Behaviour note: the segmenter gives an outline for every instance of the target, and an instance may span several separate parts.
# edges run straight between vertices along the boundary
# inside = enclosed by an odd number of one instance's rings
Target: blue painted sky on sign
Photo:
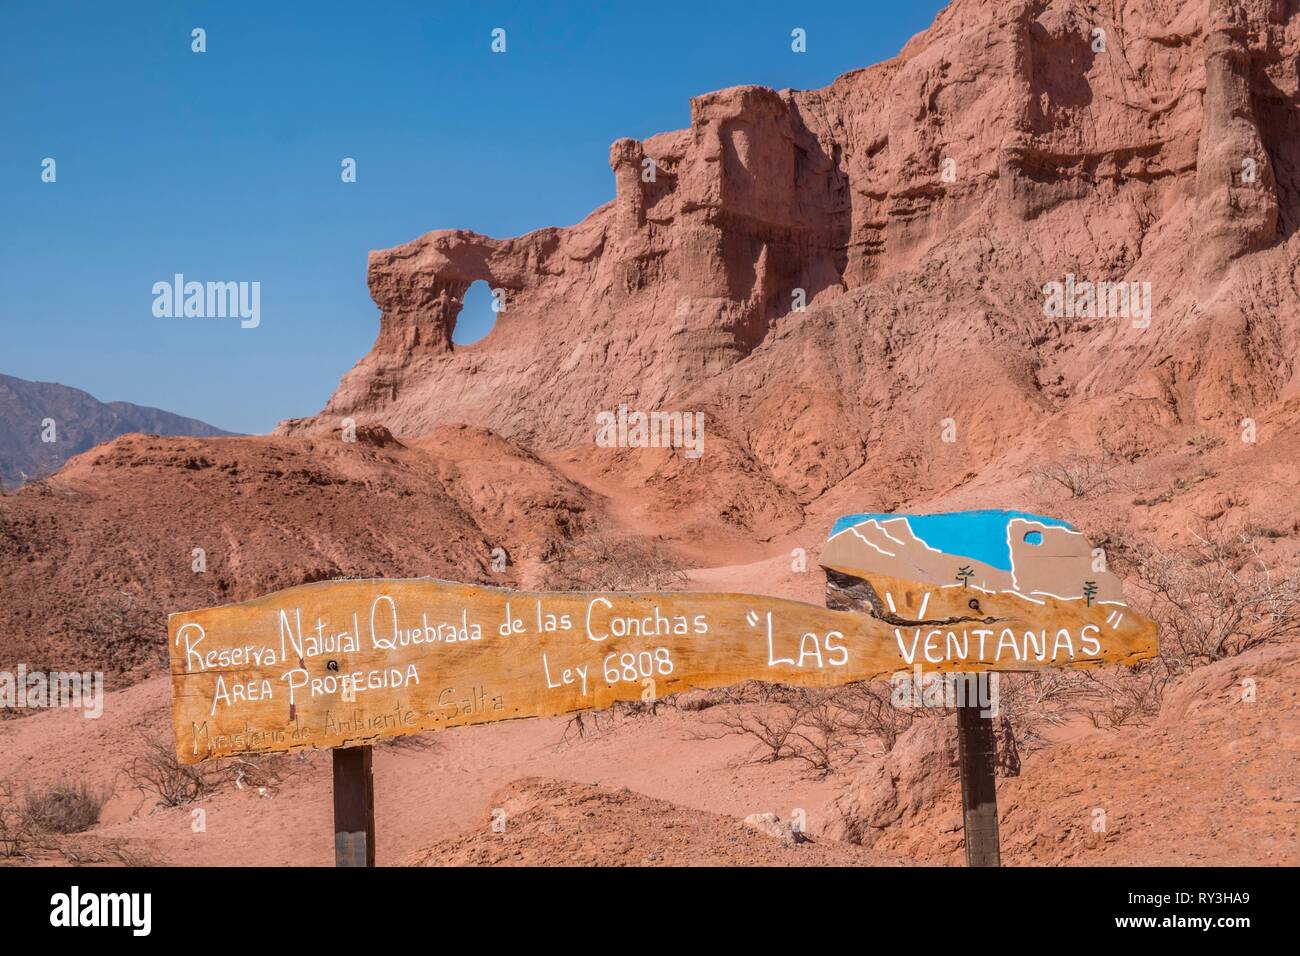
[[[1017,510],[986,509],[935,514],[869,513],[845,515],[836,520],[830,536],[872,519],[878,522],[902,518],[907,520],[913,534],[931,547],[948,554],[972,558],[1004,571],[1011,571],[1011,558],[1008,545],[1007,530],[1010,521],[1017,518],[1073,530],[1069,523],[1060,519]]]

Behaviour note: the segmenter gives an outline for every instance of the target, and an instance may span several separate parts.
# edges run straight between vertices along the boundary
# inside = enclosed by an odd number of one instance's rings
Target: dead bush
[[[401,751],[416,752],[421,752],[439,749],[442,745],[436,734],[426,733],[415,733],[377,739],[374,744],[375,747]]]
[[[274,796],[290,778],[305,768],[314,766],[315,754],[306,750],[292,753],[282,753],[243,755],[216,762],[206,776],[207,789],[214,791],[229,783],[239,790],[252,790],[263,796]],[[398,741],[407,741],[407,749],[423,746],[415,737],[388,738],[391,743]]]
[[[849,685],[839,689],[836,695],[836,701],[848,725],[851,735],[858,738],[874,739],[886,753],[891,751],[901,733],[908,729],[916,718],[916,709],[894,705],[889,684],[881,682],[863,682]]]
[[[700,712],[719,705],[721,701],[714,695],[703,693],[679,695],[674,701],[675,705],[679,710],[690,713]]]
[[[679,590],[686,586],[687,578],[674,561],[663,549],[630,537],[595,531],[567,544],[548,568],[544,578],[544,588],[550,590],[607,591],[654,591]]]
[[[1066,490],[1071,498],[1084,498],[1094,491],[1107,490],[1113,486],[1114,463],[1106,458],[1095,456],[1073,455],[1047,464],[1034,472],[1037,482],[1044,487],[1058,486]]]
[[[32,849],[32,844],[36,836],[35,828],[29,823],[23,811],[22,801],[17,797],[15,787],[11,781],[0,781],[0,857],[11,858],[28,856]]]
[[[771,683],[759,692],[757,680],[731,689],[733,701],[715,706],[726,710],[694,735],[703,740],[737,735],[753,738],[756,744],[751,756],[760,762],[795,761],[817,776],[831,773],[873,745],[887,752],[916,717],[917,711],[892,706],[888,685],[864,682],[831,689],[806,689]]]
[[[1001,673],[996,675],[996,718],[1000,738],[1010,733],[1016,754],[1032,752],[1047,744],[1047,730],[1062,726],[1078,715],[1080,704],[1079,671],[1052,668],[1028,673]]]
[[[1020,743],[1013,723],[1007,715],[1003,714],[998,718],[995,731],[995,773],[1000,776],[1008,777],[1019,776],[1021,768]]]
[[[22,811],[23,822],[30,827],[47,833],[64,834],[80,833],[97,824],[104,806],[111,795],[111,791],[92,787],[84,781],[76,782],[61,782],[38,789],[29,789],[25,796]]]
[[[616,724],[617,716],[611,708],[598,711],[579,711],[572,714],[566,722],[559,742],[560,746],[600,735],[609,731]]]
[[[1161,656],[1177,671],[1239,654],[1251,648],[1300,634],[1300,575],[1293,569],[1284,573],[1267,566],[1256,538],[1247,534],[1227,535],[1191,529],[1193,544],[1180,552],[1169,552],[1150,545],[1141,548],[1136,557],[1137,584],[1144,594],[1144,612],[1159,624]]]
[[[62,620],[65,637],[71,640],[78,653],[88,655],[90,664],[111,674],[124,674],[141,668],[152,669],[166,662],[165,644],[158,641],[158,634],[166,632],[166,618],[161,608],[149,603],[127,590],[118,590],[86,601],[84,595],[68,599],[52,608],[51,613],[54,618]]]
[[[140,750],[124,769],[128,778],[136,788],[145,793],[155,796],[160,805],[175,807],[197,800],[211,789],[210,771],[201,764],[189,765],[180,763],[173,748],[169,742],[156,738],[147,738],[142,741]]]
[[[647,699],[615,701],[609,708],[596,711],[578,711],[572,714],[566,722],[557,747],[604,734],[618,727],[623,720],[657,715],[660,707],[670,706],[669,699],[651,698]]]
[[[292,776],[315,765],[316,753],[307,751],[242,755],[193,765],[180,763],[171,742],[149,736],[141,742],[140,748],[123,770],[135,788],[156,798],[159,805],[173,807],[190,803],[231,786],[238,790],[251,790],[262,796],[273,797]]]

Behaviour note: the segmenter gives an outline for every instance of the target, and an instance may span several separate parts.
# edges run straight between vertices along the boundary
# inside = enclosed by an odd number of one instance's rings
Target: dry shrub
[[[1078,699],[1076,673],[1058,668],[1028,673],[1001,673],[997,675],[997,714],[1000,751],[1031,752],[1046,744],[1044,731],[1048,728],[1065,724],[1077,711]],[[1007,760],[1019,760],[1008,755]]]
[[[1047,463],[1036,470],[1033,474],[1038,493],[1043,494],[1054,487],[1064,489],[1072,499],[1082,499],[1095,492],[1105,492],[1113,489],[1119,484],[1117,477],[1122,467],[1137,460],[1142,451],[1134,443],[1111,435],[1101,435],[1098,439],[1098,451],[1092,454],[1074,453]]]
[[[995,729],[995,774],[1006,777],[1019,776],[1021,768],[1020,745],[1013,723],[1007,715],[1000,714]]]
[[[12,781],[0,781],[0,857],[10,858],[19,857],[28,857],[37,833],[23,811],[22,801],[16,796],[16,791]]]
[[[377,739],[372,746],[400,751],[417,752],[423,752],[438,749],[443,745],[435,734],[423,732],[421,733],[407,734]],[[307,752],[299,752],[303,757],[307,756]]]
[[[705,740],[737,735],[753,738],[755,745],[752,758],[761,762],[794,761],[816,775],[827,775],[873,746],[887,752],[920,712],[907,708],[894,708],[887,683],[863,682],[830,689],[808,689],[752,681],[727,690],[732,700],[715,706],[726,709],[694,736]]]
[[[166,655],[165,643],[158,640],[158,635],[166,632],[166,617],[162,609],[125,590],[117,590],[86,600],[84,595],[56,604],[51,615],[63,622],[64,639],[96,669],[118,674],[127,673],[140,668],[151,669],[165,663]]]
[[[215,762],[208,776],[208,788],[213,791],[219,790],[223,785],[232,784],[238,789],[251,789],[264,796],[273,796],[292,777],[304,769],[315,765],[315,752],[298,751],[291,753],[282,753],[243,755]],[[424,746],[414,737],[388,738],[392,741],[405,740],[408,747],[419,747]]]
[[[112,794],[109,790],[91,787],[84,780],[79,782],[61,782],[39,789],[29,789],[25,796],[22,811],[23,820],[29,827],[46,833],[67,834],[83,832],[98,823],[103,808]]]
[[[1071,498],[1086,498],[1091,492],[1108,490],[1113,484],[1114,462],[1108,458],[1074,455],[1048,463],[1034,472],[1036,482],[1042,488],[1057,486],[1066,490]]]
[[[736,735],[751,737],[756,742],[752,758],[760,762],[774,762],[787,759],[798,760],[814,771],[826,774],[831,769],[833,759],[838,756],[843,743],[841,738],[825,726],[825,713],[816,713],[825,704],[807,692],[800,692],[790,701],[768,705],[729,707],[726,713],[713,718],[708,729],[700,731],[695,735],[704,740]]]
[[[0,859],[20,859],[37,865],[50,865],[61,861],[75,866],[92,865],[151,866],[161,864],[152,852],[121,839],[109,839],[88,835],[71,837],[65,834],[76,833],[86,828],[61,830],[45,829],[39,822],[50,823],[48,810],[30,815],[42,819],[33,821],[25,811],[29,802],[17,797],[17,791],[11,781],[0,781]],[[69,815],[55,813],[52,821],[55,826],[86,818],[99,794],[87,787],[85,809]],[[84,800],[79,794],[72,802],[80,803]]]
[[[580,711],[573,713],[565,723],[558,746],[575,743],[581,740],[599,736],[612,730],[624,719],[657,715],[660,706],[668,706],[668,701],[660,698],[653,698],[646,700],[616,701],[608,708],[602,710]]]
[[[158,867],[166,864],[152,849],[121,838],[113,839],[99,838],[92,840],[83,840],[76,843],[65,841],[43,848],[50,854],[58,854],[71,866],[103,865],[133,867]]]
[[[678,696],[680,697],[674,703],[679,710],[690,713],[700,712],[719,705],[720,701],[717,697],[707,694],[686,693]]]
[[[685,574],[666,551],[633,538],[604,532],[593,532],[565,545],[546,571],[543,588],[550,590],[605,591],[661,591],[683,589],[687,583]]]
[[[156,738],[147,738],[142,741],[140,750],[124,769],[127,776],[138,790],[156,797],[160,806],[177,807],[198,799],[211,790],[210,771],[201,764],[189,765],[180,763],[172,746],[166,741]]]
[[[1150,545],[1139,550],[1137,557],[1138,584],[1146,596],[1144,612],[1160,625],[1161,657],[1177,670],[1210,663],[1300,633],[1300,575],[1293,569],[1285,573],[1270,568],[1264,560],[1257,539],[1245,533],[1230,536],[1192,531],[1193,544],[1179,554],[1163,551]]]
[[[579,711],[571,715],[565,723],[559,745],[569,744],[605,733],[612,728],[616,718],[612,710],[607,709],[600,711]]]
[[[788,699],[794,688],[784,685],[751,679],[716,691],[718,703],[739,704],[763,704],[774,701],[780,702]]]
[[[124,772],[135,788],[156,798],[159,805],[175,807],[190,803],[234,785],[237,790],[252,790],[263,796],[273,796],[288,779],[303,769],[314,766],[315,753],[304,752],[244,755],[197,764],[184,764],[179,761],[171,742],[158,738],[150,737],[143,740],[138,751],[124,768]]]
[[[911,726],[917,715],[917,709],[894,706],[890,685],[882,682],[864,682],[845,686],[837,692],[836,698],[853,736],[876,741],[884,752],[891,751],[900,735]]]

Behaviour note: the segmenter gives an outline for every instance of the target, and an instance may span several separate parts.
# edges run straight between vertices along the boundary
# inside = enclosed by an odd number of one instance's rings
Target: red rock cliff
[[[923,467],[969,477],[998,455],[1014,454],[1028,431],[1062,429],[1137,447],[1184,424],[1229,423],[1290,389],[1296,349],[1295,224],[1300,219],[1296,9],[1280,0],[1111,0],[1089,4],[1067,0],[956,0],[897,57],[810,92],[738,87],[695,98],[690,128],[611,146],[615,198],[576,225],[502,240],[449,229],[370,255],[368,286],[383,315],[375,348],[348,374],[320,416],[282,425],[287,432],[323,429],[348,416],[412,436],[448,422],[471,422],[546,448],[591,443],[596,411],[616,407],[697,409],[763,473],[804,499],[814,498],[873,458],[901,488]],[[1139,328],[1126,317],[1074,320],[1044,316],[1043,286],[1066,278],[1150,284],[1151,321]],[[484,342],[453,348],[451,335],[465,290],[477,278],[505,290],[507,307]],[[950,417],[965,430],[959,444],[918,454]]]

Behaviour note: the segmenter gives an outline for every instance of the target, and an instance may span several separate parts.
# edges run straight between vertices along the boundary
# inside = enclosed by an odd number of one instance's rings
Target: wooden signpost
[[[987,674],[968,675],[967,689],[974,683],[975,694],[966,693],[957,706],[959,766],[962,797],[966,856],[968,866],[1000,866],[1000,847],[996,798],[996,745],[991,716],[977,701],[989,699]]]
[[[831,687],[919,668],[925,672],[1014,671],[1136,662],[1156,653],[1155,627],[1141,616],[1099,603],[1007,590],[983,590],[978,582],[929,583],[914,565],[889,567],[912,578],[883,574],[832,538],[823,557],[837,610],[755,595],[706,593],[530,593],[430,580],[346,580],[303,585],[243,603],[170,615],[169,642],[177,755],[185,763],[238,754],[281,752],[304,747],[333,748],[337,865],[374,865],[374,826],[370,744],[380,738],[509,719],[554,715],[754,679],[807,687]]]

